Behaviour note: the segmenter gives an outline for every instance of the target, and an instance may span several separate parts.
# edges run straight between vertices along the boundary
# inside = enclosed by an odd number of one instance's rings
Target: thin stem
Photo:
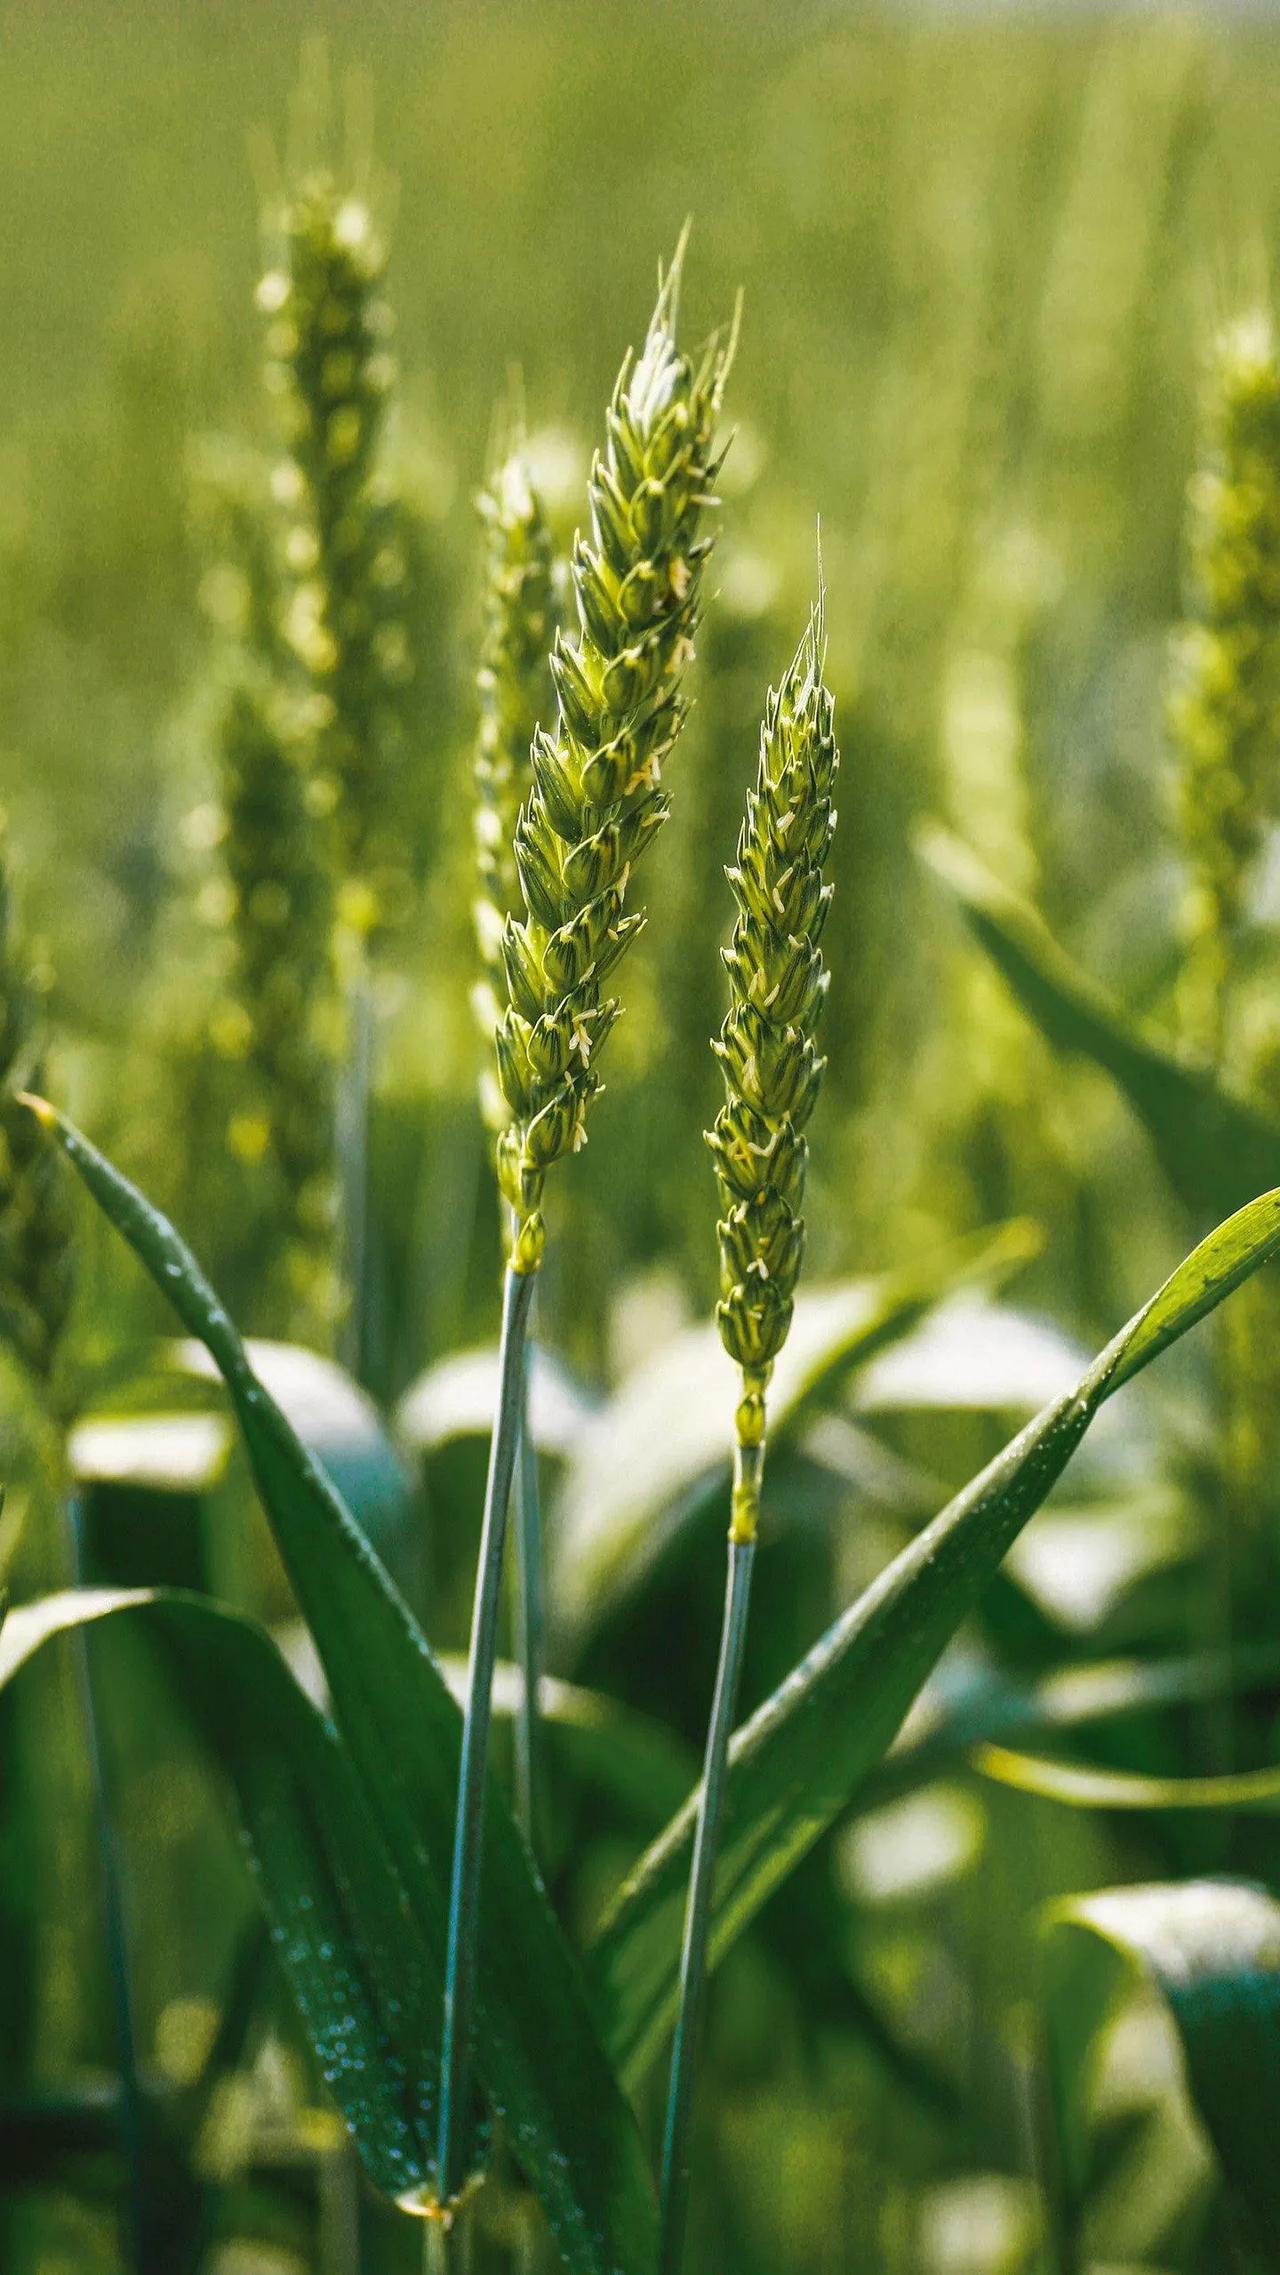
[[[87,1636],[82,1629],[73,1638],[73,1656],[89,1765],[99,1874],[101,1910],[111,1992],[120,2097],[120,2135],[129,2189],[122,2215],[125,2253],[140,2275],[144,2275],[148,2257],[143,2095],[140,2082],[120,1849],[108,1785],[97,1712]],[[74,1585],[85,1585],[82,1507],[74,1491],[65,1498],[65,1520]]]
[[[677,2275],[682,2261],[689,2196],[693,2095],[706,1982],[714,1876],[728,1755],[747,1620],[755,1538],[730,1535],[724,1614],[717,1676],[709,1726],[684,1929],[680,1981],[680,2003],[674,2039],[662,2157],[660,2275]]]
[[[434,2218],[424,2222],[423,2275],[451,2275],[452,2260],[449,2224],[442,2219]]]
[[[541,1519],[537,1451],[530,1415],[533,1344],[527,1340],[522,1371],[519,1451],[515,1481],[516,1516],[518,1657],[522,1676],[515,1737],[515,1787],[517,1816],[536,1859],[541,1853],[543,1777],[543,1737],[541,1711],[541,1687],[545,1664],[545,1608]]]
[[[491,1443],[470,1642],[468,1690],[463,1729],[453,1855],[446,1970],[437,2183],[441,2202],[447,2204],[455,2193],[455,2162],[466,2109],[478,1956],[479,1894],[482,1853],[485,1786],[501,1596],[501,1574],[507,1514],[516,1459],[526,1332],[535,1279],[508,1269],[504,1281],[498,1403]]]

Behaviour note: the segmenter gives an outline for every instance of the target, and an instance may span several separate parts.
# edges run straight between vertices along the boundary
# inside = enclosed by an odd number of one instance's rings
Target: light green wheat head
[[[242,1162],[264,1165],[271,1175],[280,1239],[272,1244],[274,1323],[290,1332],[324,1337],[331,1328],[339,1296],[333,1264],[335,1208],[335,1102],[339,1045],[333,948],[335,891],[326,821],[313,774],[307,705],[281,634],[277,567],[265,497],[266,472],[255,454],[220,443],[202,454],[198,498],[210,558],[201,589],[216,637],[211,678],[211,736],[218,782],[217,846],[225,883],[212,902],[226,941],[225,991],[211,1026],[216,1046],[244,1071],[227,1131],[229,1148]]]
[[[609,410],[605,451],[594,460],[589,486],[590,531],[575,542],[571,576],[578,627],[557,638],[550,661],[558,707],[555,725],[532,739],[533,781],[516,829],[515,856],[523,914],[508,920],[501,940],[506,1003],[495,1034],[501,1088],[510,1120],[497,1148],[500,1182],[514,1214],[512,1261],[521,1273],[538,1269],[545,1239],[540,1202],[548,1167],[586,1141],[586,1110],[599,1088],[598,1057],[620,1007],[605,983],[644,923],[643,913],[626,909],[631,873],[669,812],[660,772],[684,718],[680,684],[693,651],[702,568],[712,540],[703,531],[718,465],[714,441],[734,335],[716,337],[695,363],[677,345],[675,334],[680,257],[661,287],[643,351],[624,362]]]
[[[819,946],[834,888],[822,878],[835,824],[832,796],[839,763],[832,698],[823,681],[824,640],[821,598],[781,684],[767,699],[755,789],[749,793],[734,864],[726,871],[738,910],[731,941],[724,954],[732,1002],[713,1050],[722,1070],[727,1098],[708,1137],[724,1216],[718,1225],[721,1293],[716,1316],[725,1349],[742,1369],[744,1394],[738,1410],[739,1445],[753,1449],[763,1445],[766,1383],[788,1334],[804,1244],[802,1207],[808,1151],[805,1133],[826,1067],[814,1039],[829,980]],[[734,1512],[745,1538],[754,1528],[754,1500],[749,1493]]]
[[[406,697],[413,677],[407,614],[412,562],[402,509],[382,467],[384,430],[396,372],[389,346],[393,320],[385,295],[386,249],[369,200],[318,165],[284,193],[268,222],[275,255],[258,289],[259,304],[267,317],[267,381],[278,407],[287,455],[275,473],[275,497],[284,521],[287,638],[311,691],[314,707],[313,770],[331,810],[345,887],[342,910],[353,931],[368,932],[400,896],[403,859],[394,832],[392,787],[407,745]]]
[[[285,699],[245,663],[227,678],[217,737],[225,824],[221,848],[230,894],[229,998],[216,1028],[228,1054],[241,1058],[249,1078],[244,1103],[228,1130],[232,1149],[247,1161],[264,1160],[275,1170],[283,1217],[278,1289],[289,1331],[322,1334],[331,1327],[340,1301],[333,1265],[335,1210],[335,1110],[337,1042],[332,942],[333,892],[308,803],[303,740],[292,729]]]
[[[1217,333],[1209,369],[1205,455],[1190,488],[1189,614],[1176,642],[1168,716],[1180,760],[1179,821],[1193,876],[1185,914],[1187,952],[1182,1001],[1188,1040],[1214,1060],[1221,1058],[1223,1007],[1250,870],[1277,793],[1276,735],[1280,720],[1280,361],[1272,318],[1261,306]]]
[[[41,985],[18,945],[0,840],[0,1331],[40,1384],[49,1382],[69,1313],[74,1281],[74,1252],[69,1197],[60,1184],[37,1124],[16,1101],[15,1093],[40,1082]]]
[[[480,1033],[491,1052],[506,993],[502,946],[506,923],[521,903],[514,842],[521,808],[532,782],[530,751],[539,719],[549,714],[550,678],[548,660],[553,608],[553,547],[541,502],[530,478],[520,427],[516,422],[495,451],[491,474],[478,502],[486,533],[483,639],[478,673],[479,723],[473,765],[476,890],[473,912],[481,978],[472,994]],[[491,1063],[481,1084],[485,1119],[496,1133],[505,1127],[508,1113]]]

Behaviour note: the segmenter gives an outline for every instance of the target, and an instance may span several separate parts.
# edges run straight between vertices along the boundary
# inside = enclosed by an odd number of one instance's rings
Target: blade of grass
[[[1200,1218],[1224,1214],[1275,1184],[1280,1170],[1280,1128],[1262,1109],[1215,1082],[1209,1070],[1147,1038],[1065,954],[1034,910],[1006,889],[962,842],[935,826],[920,834],[920,855],[955,898],[966,924],[1024,1009],[1055,1049],[1087,1058],[1109,1075],[1142,1125],[1170,1185],[1187,1208]]]

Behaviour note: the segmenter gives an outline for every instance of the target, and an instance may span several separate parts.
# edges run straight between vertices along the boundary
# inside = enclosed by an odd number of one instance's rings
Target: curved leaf
[[[245,1345],[251,1367],[313,1458],[320,1464],[367,1537],[382,1549],[403,1534],[412,1506],[412,1482],[373,1402],[345,1370],[333,1361],[299,1345],[255,1338]],[[200,1343],[187,1340],[172,1344],[167,1355],[178,1374],[204,1381],[217,1381],[217,1370]]]
[[[458,1708],[420,1630],[338,1495],[257,1377],[229,1317],[169,1222],[65,1119],[41,1101],[37,1109],[93,1196],[218,1366],[242,1431],[261,1496],[327,1676],[334,1716],[434,1963],[443,1968],[460,1733]],[[507,1807],[491,1782],[487,1803],[476,2068],[542,2203],[566,2266],[579,2275],[649,2275],[656,2253],[656,2210],[638,2129],[598,2037],[580,1978]]]
[[[985,1742],[973,1750],[972,1765],[980,1775],[1022,1792],[1075,1807],[1120,1811],[1218,1811],[1270,1814],[1280,1813],[1280,1767],[1211,1775],[1172,1777],[1103,1769],[1090,1764],[1044,1758]]]
[[[738,1734],[734,1741],[715,1901],[712,1958],[721,1956],[775,1888],[840,1812],[885,1751],[938,1657],[1063,1469],[1102,1403],[1280,1248],[1280,1192],[1251,1203],[1203,1242],[1089,1367],[1075,1387],[1043,1412],[899,1554]],[[639,2075],[662,2041],[675,2013],[680,1927],[696,1808],[695,1795],[641,1861],[607,1919],[593,1954],[593,1979],[608,2043],[627,2077]]]
[[[436,2045],[443,1978],[418,1932],[345,1749],[296,1684],[270,1637],[252,1621],[203,1597],[150,1591],[67,1591],[13,1611],[0,1632],[0,1688],[53,1640],[76,1629],[123,1625],[146,1631],[161,1644],[173,1667],[177,1701],[234,1789],[252,1867],[282,1965],[324,2074],[376,2185],[393,2197],[420,2186],[433,2154],[438,2072]]]
[[[735,1372],[713,1324],[685,1330],[631,1376],[586,1427],[566,1477],[553,1535],[555,1558],[553,1597],[558,1619],[571,1634],[648,1573],[674,1539],[712,1500],[728,1494],[730,1426],[737,1394]],[[1023,1220],[953,1246],[912,1270],[810,1290],[798,1298],[789,1339],[777,1363],[770,1391],[770,1446],[775,1451],[787,1443],[839,1382],[911,1331],[940,1299],[958,1287],[1007,1275],[1039,1252],[1040,1234]]]
[[[1269,2264],[1280,2250],[1280,2169],[1274,2151],[1280,2108],[1280,1902],[1264,1887],[1245,1882],[1209,1879],[1173,1885],[1134,1886],[1085,1896],[1054,1906],[1046,1916],[1050,2080],[1058,2117],[1067,2227],[1077,2218],[1088,2175],[1083,2106],[1096,2050],[1096,2031],[1081,2028],[1080,2017],[1106,2017],[1108,2004],[1095,1995],[1081,1996],[1080,1938],[1096,1942],[1160,1994],[1178,2035],[1190,2096],[1232,2189],[1248,2209]]]
[[[1219,1087],[1205,1070],[1142,1035],[1096,985],[1076,968],[1034,911],[1005,888],[963,843],[936,826],[922,835],[922,856],[955,896],[970,931],[1000,971],[1021,1005],[1055,1048],[1087,1057],[1111,1077],[1144,1127],[1171,1187],[1194,1214],[1212,1217],[1226,1213],[1280,1180],[1280,1128],[1253,1104]]]

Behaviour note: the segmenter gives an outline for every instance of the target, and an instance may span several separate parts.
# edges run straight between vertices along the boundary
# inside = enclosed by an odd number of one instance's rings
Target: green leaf
[[[41,1103],[40,1114],[98,1203],[214,1360],[224,1379],[286,1567],[325,1668],[334,1715],[433,1962],[442,1972],[461,1722],[456,1703],[420,1631],[334,1489],[256,1376],[228,1316],[172,1226],[66,1119]],[[565,2264],[577,2275],[649,2275],[656,2253],[656,2210],[638,2129],[599,2039],[580,1977],[502,1797],[491,1784],[487,1807],[476,2064],[486,2092],[505,2120],[512,2146],[542,2203]]]
[[[1126,1813],[1155,1811],[1259,1813],[1266,1815],[1280,1813],[1280,1767],[1210,1775],[1180,1777],[1118,1771],[1089,1764],[1040,1757],[986,1742],[973,1749],[972,1766],[985,1777],[1021,1792],[1074,1807]]]
[[[1204,1241],[1088,1368],[1075,1387],[1047,1408],[901,1552],[737,1735],[734,1742],[716,1892],[711,1956],[718,1960],[880,1760],[939,1656],[1062,1471],[1101,1405],[1280,1248],[1280,1191],[1251,1203]],[[592,1975],[607,2040],[625,2076],[638,2077],[662,2042],[675,2014],[680,1929],[696,1808],[695,1795],[643,1858],[607,1919],[593,1954]]]
[[[552,1597],[559,1623],[573,1637],[641,1582],[679,1534],[715,1499],[728,1499],[732,1416],[739,1391],[735,1370],[712,1324],[682,1332],[632,1375],[586,1426],[568,1470],[553,1532],[555,1558]],[[811,1290],[798,1298],[790,1335],[775,1369],[769,1400],[770,1448],[776,1454],[849,1375],[910,1332],[942,1297],[958,1287],[1005,1277],[1039,1252],[1039,1231],[1023,1220],[948,1248],[911,1270]]]
[[[1097,986],[1074,966],[1033,910],[1005,888],[964,844],[935,826],[921,836],[922,856],[952,892],[972,933],[1004,977],[1021,1005],[1056,1049],[1085,1056],[1112,1078],[1144,1128],[1171,1187],[1195,1215],[1220,1216],[1280,1181],[1280,1128],[1253,1104],[1217,1086],[1207,1071],[1143,1036]]]
[[[298,1438],[326,1473],[363,1533],[385,1555],[402,1540],[412,1511],[412,1482],[372,1400],[340,1365],[297,1344],[255,1339],[246,1344],[247,1358],[258,1380],[281,1409]],[[174,1344],[167,1356],[180,1375],[209,1382],[218,1376],[202,1344],[188,1341]]]
[[[1050,2077],[1060,2126],[1068,2223],[1077,2216],[1087,2177],[1083,2106],[1097,2049],[1099,2018],[1105,2022],[1112,2002],[1098,1995],[1081,1939],[1086,1937],[1159,1994],[1177,2031],[1191,2100],[1215,2150],[1229,2185],[1250,2213],[1269,2265],[1280,2250],[1280,2169],[1275,2156],[1275,2133],[1280,2114],[1280,1903],[1267,1889],[1250,1883],[1209,1879],[1173,1885],[1135,1886],[1088,1895],[1054,1906],[1046,1916]],[[1082,2013],[1093,2027],[1081,2028]]]
[[[277,1950],[321,2067],[376,2185],[393,2198],[420,2186],[433,2154],[437,2072],[436,2046],[442,1977],[418,1932],[345,1749],[298,1687],[269,1636],[252,1621],[206,1598],[173,1592],[81,1590],[56,1595],[10,1613],[0,1634],[0,1688],[51,1642],[77,1628],[139,1627],[157,1640],[173,1666],[175,1695],[208,1754],[227,1776],[235,1793],[252,1867]]]

